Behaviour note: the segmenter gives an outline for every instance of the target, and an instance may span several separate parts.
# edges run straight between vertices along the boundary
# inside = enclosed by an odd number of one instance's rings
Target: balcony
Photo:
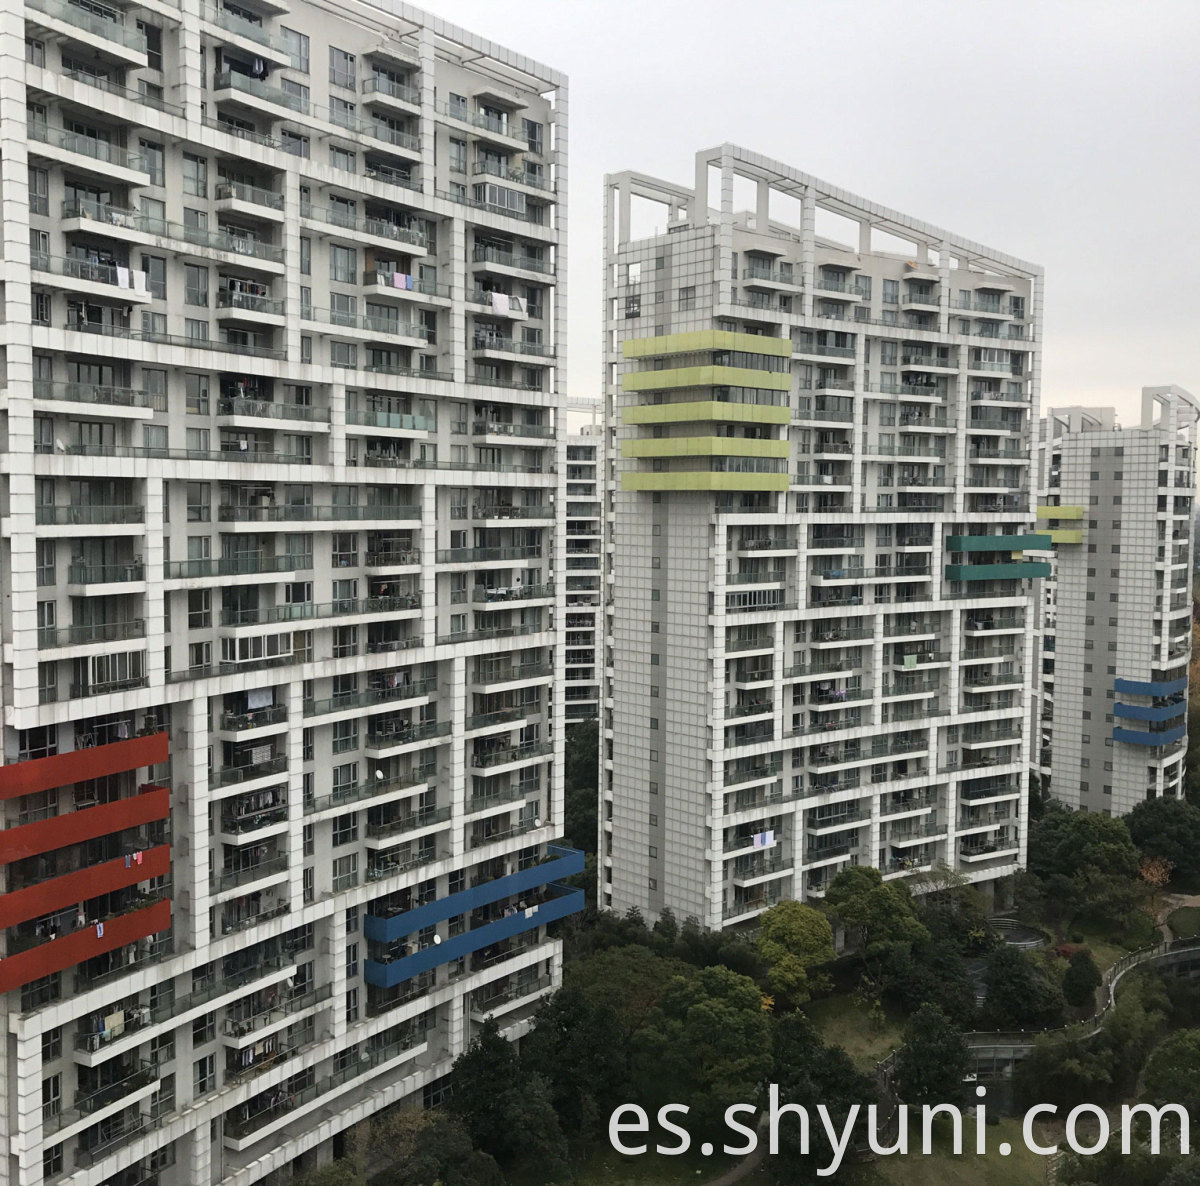
[[[28,124],[28,136],[30,140],[70,154],[72,158],[83,158],[79,165],[88,173],[140,186],[145,184],[145,175],[141,169],[141,158],[122,147],[96,137],[51,127],[39,120],[30,120]],[[38,149],[31,147],[30,156],[39,156]]]
[[[114,505],[53,505],[41,504],[35,508],[35,520],[38,525],[61,526],[138,525],[144,523],[145,511],[143,506],[130,504]]]
[[[83,562],[72,562],[68,567],[68,585],[87,586],[105,584],[122,584],[145,582],[145,568],[143,563],[139,560],[127,563],[91,564]]]
[[[118,57],[128,65],[146,67],[146,38],[138,29],[124,26],[123,14],[97,4],[89,7],[60,0],[27,0],[28,7],[55,21],[62,22],[103,42],[102,49]],[[92,45],[87,39],[81,38],[84,43]]]
[[[295,112],[305,115],[309,115],[310,105],[306,97],[294,95],[238,71],[219,71],[214,77],[213,88],[215,101],[234,100],[255,108],[258,101],[283,109],[287,113],[282,118],[290,118],[290,113]],[[256,100],[256,103],[245,104],[247,98]]]
[[[386,962],[367,958],[363,976],[368,984],[384,988],[392,987],[430,970],[535,930],[544,925],[582,911],[584,907],[584,891],[553,882],[535,880],[520,893],[544,886],[540,900],[510,915],[463,932],[442,942]],[[501,878],[482,888],[488,894],[485,903],[496,902],[509,894],[495,895],[495,887],[511,878]],[[537,871],[548,866],[541,866],[510,877],[518,880],[530,873],[543,879],[546,875]],[[387,920],[387,930],[392,931],[395,924],[417,912]],[[367,915],[366,934],[371,939],[371,923],[384,921]],[[457,898],[475,894],[476,890],[467,890],[449,897]],[[413,932],[402,931],[397,933],[397,939]],[[443,899],[430,905],[437,906],[450,899]]]

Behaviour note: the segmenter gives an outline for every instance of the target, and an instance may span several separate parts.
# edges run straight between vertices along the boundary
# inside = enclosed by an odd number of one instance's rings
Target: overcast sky
[[[424,0],[423,8],[567,73],[570,81],[570,395],[599,395],[602,177],[629,168],[690,185],[694,152],[729,140],[899,210],[1041,265],[1047,273],[1042,404],[1112,404],[1131,422],[1141,386],[1176,383],[1200,394],[1200,244],[1195,211],[1200,199],[1199,0],[1106,3],[1093,0],[513,0]]]

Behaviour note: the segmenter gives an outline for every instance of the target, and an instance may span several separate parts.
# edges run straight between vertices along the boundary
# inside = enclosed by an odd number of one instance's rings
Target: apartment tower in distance
[[[1044,583],[1042,667],[1031,729],[1040,733],[1040,748],[1033,753],[1043,792],[1072,807],[1121,816],[1148,797],[1181,796],[1187,739],[1187,690],[1192,618],[1191,567],[1197,424],[1200,401],[1176,386],[1143,388],[1141,425],[1121,430],[1113,408],[1052,408],[1041,422],[1037,458],[1039,527],[1051,531],[1053,578]]]
[[[944,864],[983,884],[1016,870],[1025,850],[1021,808],[1027,777],[1035,582],[1049,566],[1022,553],[1050,546],[1033,532],[1028,434],[1038,406],[1041,273],[1038,267],[900,214],[743,149],[727,146],[697,155],[694,190],[629,172],[607,178],[606,212],[606,392],[611,429],[611,659],[604,699],[602,902],[618,910],[637,906],[651,919],[667,908],[714,928],[745,922],[778,899],[819,897],[837,871],[857,863],[903,878]],[[636,238],[630,222],[657,209],[659,231]]]
[[[564,694],[566,723],[598,717],[604,621],[602,603],[602,528],[603,436],[599,426],[594,425],[567,437],[565,512],[566,547],[565,568],[566,599],[565,676]]]
[[[4,247],[2,554],[4,723],[1,998],[6,1036],[2,1110],[7,1182],[176,1186],[251,1182],[328,1157],[336,1134],[391,1102],[438,1100],[452,1060],[490,1012],[515,1036],[560,972],[560,948],[545,924],[581,907],[560,878],[583,867],[580,856],[547,845],[561,830],[561,534],[554,527],[561,480],[566,85],[563,76],[397,2],[13,0],[0,15],[0,192]]]

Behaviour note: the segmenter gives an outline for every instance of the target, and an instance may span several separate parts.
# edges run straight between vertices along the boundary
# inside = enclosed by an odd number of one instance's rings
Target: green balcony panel
[[[1031,550],[1050,550],[1052,545],[1049,534],[1024,534],[1020,535],[949,535],[946,540],[947,550],[955,552],[1009,552]]]
[[[1000,579],[1027,579],[1049,577],[1051,570],[1050,563],[1041,561],[1029,561],[992,564],[970,564],[948,565],[946,569],[946,579],[952,581],[978,581]]]

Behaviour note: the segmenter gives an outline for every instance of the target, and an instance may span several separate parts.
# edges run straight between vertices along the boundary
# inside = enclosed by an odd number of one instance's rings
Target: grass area
[[[915,1177],[924,1186],[1041,1186],[1045,1179],[1045,1160],[1027,1150],[1022,1139],[1020,1118],[1003,1118],[998,1125],[987,1126],[987,1153],[983,1156],[975,1155],[975,1128],[973,1119],[965,1118],[963,1129],[963,1154],[954,1156],[951,1145],[951,1127],[948,1121],[940,1120],[935,1124],[931,1157],[921,1154],[921,1126],[919,1117],[910,1126],[909,1153],[882,1158],[856,1171],[855,1180],[860,1186],[912,1186]],[[1010,1157],[1001,1156],[997,1149],[1002,1142],[1008,1142],[1012,1149]]]
[[[1099,969],[1103,973],[1128,953],[1128,949],[1099,932],[1088,928],[1072,928],[1072,932],[1077,932],[1083,936],[1084,945],[1089,949]]]
[[[878,1061],[902,1042],[902,1022],[888,1015],[882,1028],[877,1028],[868,1015],[866,1009],[851,995],[838,995],[809,1003],[804,1010],[827,1043],[843,1047],[858,1066],[865,1070],[872,1069]]]
[[[1189,907],[1181,907],[1172,912],[1166,920],[1172,932],[1176,938],[1192,938],[1200,935],[1200,907],[1191,906]]]
[[[606,1146],[581,1163],[573,1166],[572,1186],[684,1186],[700,1186],[717,1178],[735,1166],[741,1159],[718,1154],[706,1158],[698,1154],[688,1154],[681,1157],[662,1156],[651,1151],[639,1157],[621,1156]],[[739,1186],[771,1186],[772,1178],[765,1166],[760,1166],[740,1181]],[[659,1139],[674,1142],[675,1138],[660,1132]]]

